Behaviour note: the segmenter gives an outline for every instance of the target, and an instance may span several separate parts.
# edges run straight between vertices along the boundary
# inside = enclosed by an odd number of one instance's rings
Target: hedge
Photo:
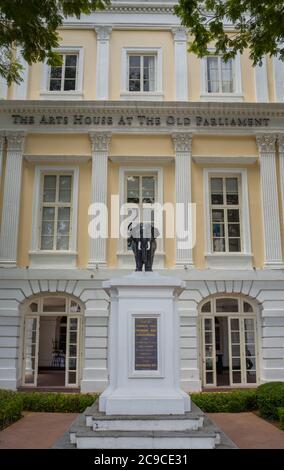
[[[284,407],[280,407],[282,408],[278,408],[278,413],[280,424],[281,429],[284,431]]]
[[[19,394],[11,392],[5,391],[0,390],[0,430],[6,427],[19,419],[20,419],[22,410],[23,409],[22,404],[22,400]]]
[[[93,404],[97,397],[97,395],[93,394],[69,394],[57,393],[35,392],[19,392],[22,400],[23,408],[26,411],[42,412],[81,413],[89,406]]]
[[[278,408],[284,407],[284,382],[271,382],[260,385],[257,390],[257,402],[260,414],[263,418],[272,419],[276,420],[279,419]]]
[[[236,413],[240,412],[256,410],[257,408],[257,390],[241,390],[243,391],[219,392],[210,392],[192,393],[191,396],[193,402],[205,412],[229,412]]]

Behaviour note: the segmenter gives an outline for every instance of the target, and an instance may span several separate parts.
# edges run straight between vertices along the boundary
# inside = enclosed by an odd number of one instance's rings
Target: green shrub
[[[192,393],[191,396],[193,402],[205,412],[230,412],[235,413],[254,410],[258,408],[257,407],[256,390],[245,390],[241,391],[221,392],[210,392]]]
[[[278,408],[278,413],[280,424],[281,429],[284,430],[284,407],[280,407],[282,408]]]
[[[15,393],[11,391],[1,390],[0,393],[0,429],[2,429],[16,421],[20,418],[23,407],[22,401],[19,394]]]
[[[257,402],[260,413],[263,418],[274,419],[278,419],[278,407],[284,407],[284,382],[269,382],[271,383],[266,383],[259,386],[257,390]]]
[[[93,404],[97,396],[92,394],[70,394],[56,393],[34,392],[21,392],[20,394],[22,398],[23,406],[24,411],[43,412],[55,412],[70,413],[68,412],[80,413],[84,411],[87,407]]]

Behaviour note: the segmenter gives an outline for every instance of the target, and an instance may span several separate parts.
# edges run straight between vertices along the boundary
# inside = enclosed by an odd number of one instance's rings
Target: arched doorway
[[[80,354],[82,338],[82,307],[79,302],[67,296],[53,295],[49,295],[42,297],[34,298],[24,305],[23,343],[22,376],[22,386],[37,387],[79,387],[81,364],[81,359]]]
[[[257,384],[258,378],[256,312],[256,308],[252,302],[243,297],[225,296],[220,296],[205,300],[200,306],[201,334],[201,358],[202,380],[204,387],[230,387],[251,386]]]

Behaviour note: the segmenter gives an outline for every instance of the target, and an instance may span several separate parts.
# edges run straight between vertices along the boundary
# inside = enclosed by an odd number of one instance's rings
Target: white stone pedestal
[[[183,414],[190,410],[190,397],[180,389],[179,319],[177,308],[177,298],[184,288],[184,282],[174,277],[161,276],[156,273],[137,272],[123,277],[104,282],[103,286],[109,294],[111,299],[111,307],[109,333],[109,360],[110,382],[108,387],[100,397],[99,402],[99,411],[104,412],[108,415],[176,415]]]

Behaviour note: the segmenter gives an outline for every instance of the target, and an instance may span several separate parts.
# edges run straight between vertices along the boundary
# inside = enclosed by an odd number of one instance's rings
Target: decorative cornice
[[[14,151],[23,153],[24,149],[24,148],[26,133],[22,132],[6,132],[6,135],[8,147],[8,151]]]
[[[173,14],[174,10],[174,6],[177,2],[164,3],[166,2],[160,2],[156,4],[153,2],[145,3],[147,2],[141,2],[135,4],[134,2],[129,2],[119,3],[119,1],[117,5],[113,2],[108,8],[107,6],[106,11],[118,12],[129,13],[168,13]]]
[[[277,136],[273,134],[267,134],[265,135],[258,135],[257,134],[256,139],[260,154],[267,153],[275,153],[275,146],[277,138]]]
[[[99,152],[108,152],[110,142],[111,138],[111,133],[107,132],[92,132],[94,133],[89,133],[90,138],[92,147],[92,153]]]
[[[192,141],[192,134],[188,133],[173,133],[172,136],[173,143],[174,145],[174,149],[176,153],[191,153]]]
[[[110,35],[112,30],[112,27],[111,26],[107,26],[103,25],[104,26],[99,26],[95,28],[97,36],[97,40],[100,41],[107,41],[110,39]]]
[[[173,35],[174,41],[179,41],[186,42],[188,38],[188,34],[187,29],[181,26],[179,27],[180,26],[171,28],[172,33]]]

